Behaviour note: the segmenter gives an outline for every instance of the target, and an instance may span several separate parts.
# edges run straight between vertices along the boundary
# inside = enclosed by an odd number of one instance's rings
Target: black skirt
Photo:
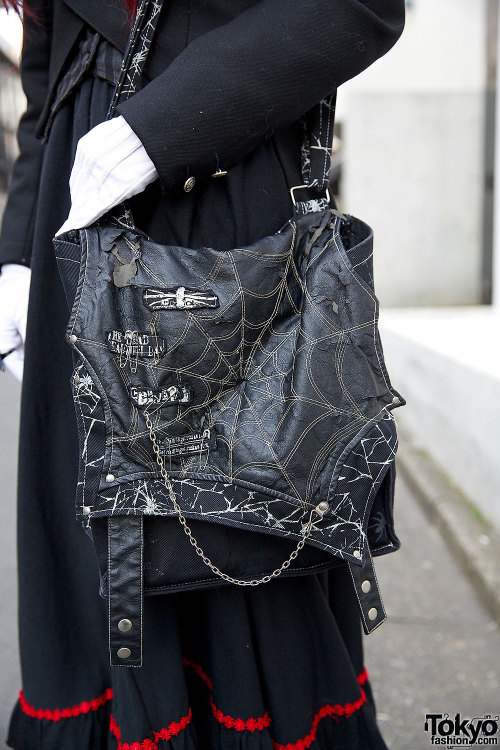
[[[69,176],[78,138],[105,118],[112,90],[109,83],[88,73],[58,110],[53,121],[44,156],[35,229],[21,424],[18,527],[20,644],[23,687],[11,719],[8,744],[16,750],[272,750],[384,750],[386,746],[378,730],[368,675],[364,668],[360,617],[346,565],[320,573],[285,579],[250,588],[231,586],[145,598],[144,666],[140,669],[108,666],[106,602],[99,595],[98,568],[92,543],[74,516],[74,493],[77,476],[77,433],[70,389],[71,353],[64,340],[68,311],[52,248],[52,237],[69,214]],[[300,177],[300,134],[297,130],[297,163],[284,165],[270,141],[263,144],[222,179],[214,180],[198,193],[168,197],[157,184],[133,201],[137,224],[158,241],[186,245],[236,246],[278,230],[290,216],[289,181]]]

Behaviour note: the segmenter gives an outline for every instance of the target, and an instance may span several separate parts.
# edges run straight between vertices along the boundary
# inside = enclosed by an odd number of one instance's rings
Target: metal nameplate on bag
[[[170,386],[161,388],[157,390],[132,386],[131,385],[129,391],[131,400],[140,408],[144,408],[153,406],[164,406],[178,404],[187,404],[191,402],[193,397],[192,391],[188,386],[182,385],[172,385]]]
[[[214,444],[214,433],[208,428],[200,432],[196,432],[178,436],[171,437],[167,437],[160,446],[160,455],[164,457],[173,457],[203,453],[207,453]]]
[[[167,348],[165,339],[148,333],[143,333],[135,331],[127,331],[113,330],[108,332],[107,337],[108,347],[112,352],[128,358],[138,357],[145,358],[162,357]]]
[[[219,300],[216,294],[212,290],[201,291],[180,286],[180,287],[165,290],[150,288],[144,290],[143,295],[143,301],[146,307],[152,311],[161,310],[174,310],[212,308],[211,309],[219,307]]]

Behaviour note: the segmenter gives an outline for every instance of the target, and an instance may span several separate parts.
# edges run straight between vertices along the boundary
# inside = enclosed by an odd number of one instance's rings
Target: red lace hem
[[[84,714],[95,711],[108,702],[112,700],[113,692],[109,687],[102,695],[89,701],[84,701],[79,704],[69,708],[51,710],[47,709],[37,709],[26,701],[22,689],[19,694],[19,701],[22,711],[29,716],[38,719],[44,719],[57,722],[63,719],[75,717]]]
[[[369,678],[366,668],[364,668],[362,672],[357,676],[357,681],[360,686],[367,682]]]
[[[361,694],[360,698],[355,702],[342,705],[338,704],[331,705],[327,704],[320,709],[316,714],[313,720],[311,730],[308,735],[294,743],[289,743],[285,745],[280,744],[272,740],[274,750],[304,750],[310,747],[315,740],[318,726],[321,719],[329,716],[338,721],[341,716],[348,718],[359,709],[367,700],[365,692],[361,686],[369,679],[367,671],[365,667],[362,672],[357,676],[357,681],[360,686]]]
[[[369,679],[366,667],[357,677],[361,693],[360,697],[355,701],[347,704],[326,704],[315,714],[309,734],[294,743],[282,744],[272,740],[274,750],[307,750],[315,740],[320,721],[328,716],[338,721],[340,717],[350,718],[368,700],[362,687]],[[22,711],[30,717],[52,721],[58,721],[95,711],[113,699],[113,690],[109,687],[101,696],[68,708],[51,710],[47,709],[37,709],[26,701],[22,689],[19,694],[19,701]],[[118,742],[118,750],[157,750],[160,741],[169,740],[188,726],[192,719],[192,711],[190,707],[188,713],[177,722],[173,721],[169,726],[153,733],[154,738],[132,743],[121,743],[121,730],[111,713],[109,729]],[[261,717],[244,719],[227,715],[217,708],[211,696],[210,698],[212,712],[216,720],[227,728],[239,731],[261,731],[271,725],[271,717],[267,711]],[[212,692],[213,682],[200,665],[193,660],[183,657],[183,665],[191,667]]]
[[[297,742],[284,745],[272,740],[274,750],[304,750],[310,747],[315,740],[319,722],[328,715],[338,721],[341,716],[348,718],[359,709],[367,700],[364,690],[361,688],[361,697],[355,702],[342,705],[338,704],[331,705],[327,704],[318,711],[313,719],[311,731],[305,737],[298,740]]]
[[[116,737],[118,744],[118,750],[157,750],[160,741],[168,740],[177,735],[188,726],[192,718],[192,711],[190,707],[187,715],[181,718],[179,722],[171,722],[168,728],[163,728],[157,732],[153,732],[154,740],[149,739],[145,739],[140,742],[126,743],[121,743],[121,731],[113,716],[110,717],[110,732]]]
[[[351,703],[343,704],[326,704],[316,714],[313,720],[311,730],[307,736],[295,742],[284,745],[272,740],[274,750],[305,750],[311,746],[315,739],[319,722],[328,715],[338,721],[340,716],[348,718],[366,702],[367,698],[362,686],[368,679],[366,667],[357,677],[361,693],[360,698]],[[262,730],[271,725],[271,718],[268,712],[256,719],[252,717],[246,720],[225,715],[217,709],[211,696],[210,700],[213,714],[218,721],[228,728],[233,728],[239,731],[251,731]],[[183,664],[192,668],[211,690],[213,689],[213,682],[200,665],[193,660],[183,657]]]
[[[216,720],[227,728],[239,731],[261,731],[271,725],[271,718],[267,710],[264,715],[256,718],[252,717],[247,719],[237,718],[225,714],[217,708],[211,696],[210,701],[213,714]],[[191,667],[195,672],[205,683],[211,691],[213,688],[213,684],[211,679],[197,662],[191,659],[183,657],[183,665]]]

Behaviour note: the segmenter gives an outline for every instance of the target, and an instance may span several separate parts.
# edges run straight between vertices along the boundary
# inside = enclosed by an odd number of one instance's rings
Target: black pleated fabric
[[[347,570],[344,564],[327,572],[280,580],[254,588],[226,587],[145,597],[144,668],[108,667],[106,603],[98,594],[98,570],[93,545],[74,516],[74,493],[77,469],[77,435],[70,388],[71,356],[64,339],[68,310],[50,240],[70,211],[68,181],[77,141],[85,132],[104,119],[112,90],[107,81],[87,75],[55,114],[45,152],[35,227],[21,425],[18,528],[20,641],[23,689],[12,715],[8,743],[15,750],[298,750],[385,750],[376,722],[370,685],[364,670],[360,619]],[[188,195],[167,197],[154,185],[132,202],[137,224],[159,241],[183,245],[228,247],[251,242],[278,229],[290,215],[289,182],[300,183],[300,130],[290,130],[290,150],[297,158],[283,165],[272,142],[266,142],[224,178],[215,179]]]

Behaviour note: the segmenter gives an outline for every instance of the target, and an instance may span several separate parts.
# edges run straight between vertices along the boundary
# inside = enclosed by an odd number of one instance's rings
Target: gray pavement
[[[17,619],[16,535],[15,485],[16,481],[16,462],[18,427],[18,412],[20,387],[10,374],[0,373],[0,526],[0,713],[0,747],[6,747],[4,741],[7,730],[9,716],[21,685],[18,658]]]
[[[389,620],[365,639],[366,663],[373,684],[380,726],[390,750],[425,750],[431,746],[424,730],[425,712],[462,713],[464,718],[500,712],[500,631],[447,549],[437,528],[432,525],[402,478],[398,475],[396,497],[396,524],[403,546],[399,552],[377,559],[377,572]],[[4,374],[0,380],[0,469],[2,480],[2,498],[0,504],[0,596],[3,605],[0,609],[0,747],[5,747],[4,743],[9,717],[20,686],[16,632],[15,523],[15,462],[19,389],[10,376]]]
[[[424,725],[425,713],[462,713],[462,718],[500,713],[500,634],[498,626],[487,611],[446,546],[437,528],[431,524],[399,473],[396,488],[396,529],[403,545],[398,552],[376,559],[376,569],[388,617],[384,624],[365,639],[366,663],[373,685],[380,727],[390,750],[424,750],[431,747]]]

